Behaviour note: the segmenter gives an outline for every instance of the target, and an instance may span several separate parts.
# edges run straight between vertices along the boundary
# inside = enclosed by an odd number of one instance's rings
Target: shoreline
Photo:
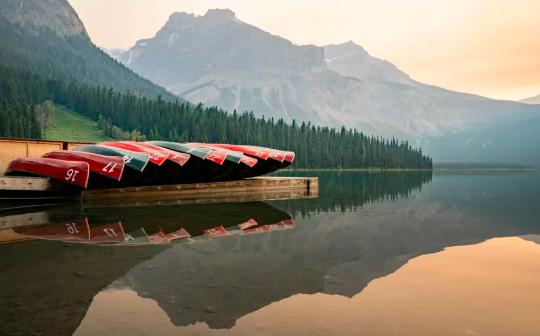
[[[334,168],[288,168],[280,170],[280,172],[307,172],[311,171],[332,172],[431,172],[450,172],[455,171],[459,172],[464,171],[473,171],[500,172],[527,172],[538,171],[539,168],[532,167],[530,168],[435,168],[431,169],[409,168],[346,168],[342,169]]]

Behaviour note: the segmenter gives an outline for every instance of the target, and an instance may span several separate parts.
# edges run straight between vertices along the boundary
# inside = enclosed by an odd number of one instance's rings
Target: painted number
[[[79,172],[79,170],[73,169],[69,169],[66,174],[65,180],[73,182],[75,181],[76,176]]]
[[[66,224],[67,230],[69,233],[73,235],[79,233],[79,232],[75,223],[69,223],[71,224]]]
[[[129,155],[125,155],[123,158],[125,163],[127,164],[131,162],[133,158],[133,157]]]
[[[110,237],[117,237],[118,235],[115,231],[114,229],[110,228],[106,228],[102,230]]]
[[[105,172],[111,173],[115,170],[114,169],[117,165],[117,163],[110,162],[101,170]]]

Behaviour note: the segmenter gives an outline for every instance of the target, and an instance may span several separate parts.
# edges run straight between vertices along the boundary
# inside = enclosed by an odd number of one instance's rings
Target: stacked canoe
[[[137,142],[133,141],[111,141],[88,145],[81,145],[72,150],[54,151],[37,158],[20,158],[10,162],[5,175],[20,176],[35,176],[46,177],[85,189],[174,184],[228,181],[264,175],[289,166],[294,160],[295,156],[293,152],[277,150],[258,146],[222,144],[190,143],[181,143],[162,141]]]

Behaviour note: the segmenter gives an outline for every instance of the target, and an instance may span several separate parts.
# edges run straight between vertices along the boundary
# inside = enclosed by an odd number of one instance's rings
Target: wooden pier
[[[155,186],[120,188],[83,191],[80,196],[84,208],[97,207],[147,205],[211,203],[239,202],[307,198],[313,198],[318,196],[318,178],[314,177],[258,177],[241,180],[223,182],[201,183]]]
[[[314,198],[318,196],[318,177],[278,177],[266,176],[233,181],[203,183],[151,186],[89,190],[84,190],[75,194],[71,191],[66,195],[75,198],[80,198],[83,208],[149,205],[209,203],[258,201],[307,198]],[[21,193],[28,197],[38,200],[42,197],[46,200],[47,198],[63,196],[57,192],[61,186],[56,182],[46,178],[0,176],[0,194]],[[10,198],[3,195],[2,199],[6,202]]]

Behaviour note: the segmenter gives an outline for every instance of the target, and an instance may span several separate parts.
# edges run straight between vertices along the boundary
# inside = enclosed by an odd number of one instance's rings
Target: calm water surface
[[[451,174],[429,173],[304,173],[320,177],[320,195],[317,199],[208,205],[154,206],[82,210],[76,204],[0,213],[0,227],[20,223],[50,225],[23,227],[0,231],[0,278],[0,335],[405,335],[540,335],[540,173]],[[172,238],[177,238],[171,244],[160,244]]]

